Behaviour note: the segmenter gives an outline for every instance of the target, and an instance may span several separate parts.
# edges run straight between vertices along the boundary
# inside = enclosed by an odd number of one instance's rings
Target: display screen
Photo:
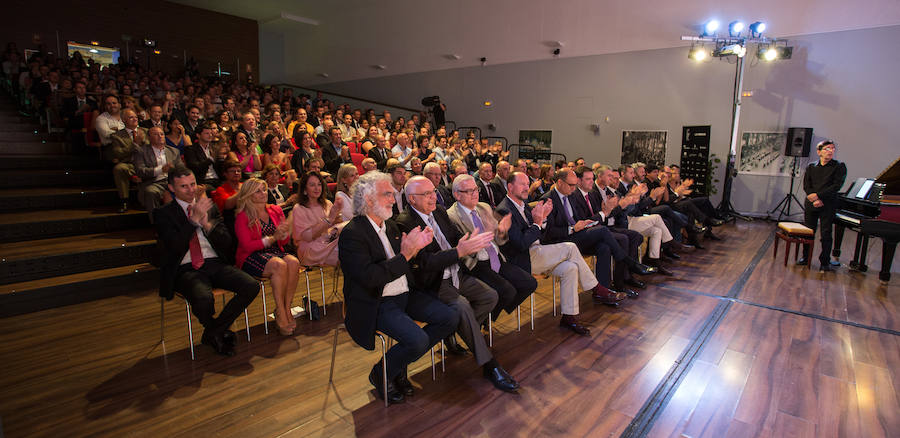
[[[119,55],[120,53],[118,48],[113,48],[87,44],[82,44],[69,41],[67,44],[67,50],[68,56],[72,56],[76,52],[80,52],[81,56],[86,59],[89,58],[104,66],[118,64]]]
[[[858,199],[865,199],[869,191],[874,183],[874,179],[867,179],[862,185],[858,191],[854,196]]]

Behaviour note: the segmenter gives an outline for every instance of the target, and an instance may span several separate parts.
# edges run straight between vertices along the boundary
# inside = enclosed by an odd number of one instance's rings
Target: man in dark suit
[[[608,202],[604,202],[598,193],[592,193],[591,190],[594,186],[594,176],[593,171],[585,166],[578,166],[575,171],[578,181],[578,185],[569,196],[569,202],[571,203],[576,221],[587,219],[597,221],[611,231],[618,245],[625,250],[631,258],[637,260],[640,246],[644,237],[638,232],[619,228],[612,228],[607,225],[609,219],[617,205],[617,200],[612,200]],[[612,289],[623,292],[631,298],[636,298],[638,293],[626,288],[625,280],[631,276],[623,263],[617,262],[614,267]]]
[[[610,269],[610,257],[618,263],[622,263],[634,273],[644,275],[655,272],[656,269],[639,263],[625,252],[606,227],[600,226],[590,219],[576,221],[574,217],[575,213],[568,200],[568,196],[574,191],[578,184],[578,180],[574,172],[564,168],[554,173],[555,188],[547,192],[541,199],[545,200],[549,199],[553,204],[553,210],[548,218],[543,238],[541,243],[553,243],[568,241],[575,243],[582,253],[596,256],[595,261],[595,273],[600,284],[607,288],[611,286]]]
[[[381,135],[377,135],[375,139],[375,146],[368,151],[367,156],[375,161],[378,170],[383,171],[389,158],[391,158],[391,151],[387,147],[387,140]]]
[[[491,187],[491,182],[494,176],[494,172],[491,163],[485,162],[480,165],[476,182],[479,192],[479,202],[484,202],[495,208],[498,202],[502,201],[502,198],[496,198],[493,190]]]
[[[62,104],[61,113],[68,128],[72,134],[73,143],[77,146],[84,147],[84,135],[82,131],[85,128],[84,123],[84,116],[85,112],[89,113],[98,108],[96,100],[92,97],[86,95],[86,85],[82,82],[76,82],[74,86],[75,95],[64,99]]]
[[[445,209],[449,209],[454,204],[455,200],[454,196],[451,192],[450,188],[440,184],[441,180],[441,168],[439,164],[434,162],[428,162],[423,168],[423,175],[430,180],[436,189],[436,203]]]
[[[490,188],[492,189],[495,201],[494,207],[502,201],[507,194],[507,181],[511,168],[510,164],[506,161],[498,161],[496,168],[496,174],[492,180],[491,179]]]
[[[379,330],[398,341],[386,354],[387,369],[379,362],[373,367],[369,378],[381,398],[387,390],[387,400],[392,403],[401,403],[407,395],[412,395],[413,388],[407,377],[407,366],[423,355],[430,348],[455,330],[459,317],[457,312],[429,294],[411,286],[411,269],[413,258],[434,238],[430,229],[416,228],[401,238],[400,230],[390,217],[394,200],[389,177],[379,172],[371,172],[361,176],[353,188],[353,196],[361,202],[355,210],[356,215],[344,228],[338,240],[340,265],[354,267],[345,271],[344,292],[346,311],[345,323],[348,332],[357,344],[369,350],[374,350],[375,331]],[[386,373],[388,384],[383,388],[382,373]],[[427,323],[420,328],[413,320]]]
[[[147,135],[150,143],[134,150],[133,161],[136,174],[142,179],[138,187],[138,198],[141,203],[150,214],[153,221],[152,211],[160,206],[168,195],[167,186],[167,175],[170,169],[183,166],[177,149],[166,145],[163,130],[159,126],[150,129]]]
[[[332,175],[336,175],[341,165],[352,162],[349,152],[349,148],[341,139],[341,130],[333,126],[329,132],[331,143],[320,145],[320,149],[322,153],[322,158],[325,164],[324,170]]]
[[[198,131],[197,136],[197,141],[193,144],[184,149],[184,158],[185,164],[197,177],[198,183],[206,185],[208,189],[213,189],[217,187],[221,184],[221,177],[218,172],[222,169],[216,169],[217,157],[217,151],[214,149],[212,141],[215,133],[212,127],[205,123]]]
[[[463,236],[453,224],[444,209],[436,206],[434,186],[426,177],[418,176],[410,179],[404,187],[409,205],[396,219],[400,230],[408,233],[418,228],[430,228],[434,234],[434,240],[417,254],[413,264],[412,282],[415,287],[435,294],[437,298],[459,312],[458,331],[463,340],[473,353],[477,364],[483,367],[484,376],[497,388],[509,392],[515,392],[520,386],[494,359],[481,331],[481,326],[495,307],[498,299],[496,291],[476,278],[461,271],[458,262],[462,258],[486,248],[494,236],[489,232]]]
[[[496,320],[502,310],[511,313],[536,290],[537,282],[533,276],[516,265],[507,262],[501,253],[501,247],[508,243],[508,231],[511,225],[511,215],[507,213],[498,221],[493,210],[488,204],[478,202],[478,195],[474,178],[469,175],[460,175],[453,182],[453,195],[457,201],[447,210],[448,218],[463,232],[471,235],[487,232],[494,234],[494,240],[485,248],[463,260],[464,267],[476,277],[492,287],[498,293],[498,301],[490,316]]]
[[[392,206],[392,218],[396,218],[405,208],[407,204],[404,187],[406,182],[406,169],[398,163],[387,166],[385,170],[385,173],[390,176],[392,190],[395,202]]]
[[[247,274],[233,266],[231,235],[222,221],[217,209],[203,191],[197,189],[196,180],[191,171],[183,166],[170,170],[167,178],[168,188],[175,194],[175,201],[153,211],[160,246],[161,262],[160,296],[170,301],[177,291],[190,303],[192,311],[205,329],[200,342],[210,346],[221,355],[234,356],[235,334],[228,329],[233,322],[255,298],[259,291],[259,283]],[[215,287],[234,291],[234,296],[225,306],[218,317],[214,317],[214,298],[211,291]]]
[[[153,104],[148,110],[149,118],[139,123],[142,128],[149,129],[153,127],[158,127],[162,128],[165,133],[165,129],[166,131],[165,121],[163,118],[163,114],[162,107],[158,104]]]

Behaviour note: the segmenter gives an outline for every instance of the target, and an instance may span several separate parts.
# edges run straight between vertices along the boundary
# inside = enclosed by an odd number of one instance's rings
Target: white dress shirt
[[[386,284],[383,288],[382,296],[385,297],[392,296],[396,296],[409,291],[406,275],[405,274]],[[374,222],[368,215],[367,218],[381,240],[383,247],[388,259],[392,258],[396,256],[386,234],[386,227],[384,223],[380,226]]]

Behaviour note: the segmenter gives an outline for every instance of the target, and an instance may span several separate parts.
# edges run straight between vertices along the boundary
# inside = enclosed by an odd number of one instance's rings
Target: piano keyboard
[[[850,223],[857,225],[860,225],[861,222],[860,219],[844,214],[840,213],[836,213],[836,218],[844,221]]]

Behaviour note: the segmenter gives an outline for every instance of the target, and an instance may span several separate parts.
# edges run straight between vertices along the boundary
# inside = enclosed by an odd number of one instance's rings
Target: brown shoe
[[[624,293],[616,292],[611,291],[602,285],[598,284],[592,291],[592,296],[595,301],[608,305],[617,306],[617,302],[622,300],[626,298],[626,295]]]
[[[590,330],[579,322],[576,316],[572,315],[562,315],[560,322],[560,326],[571,330],[579,335],[586,336],[590,335]]]

